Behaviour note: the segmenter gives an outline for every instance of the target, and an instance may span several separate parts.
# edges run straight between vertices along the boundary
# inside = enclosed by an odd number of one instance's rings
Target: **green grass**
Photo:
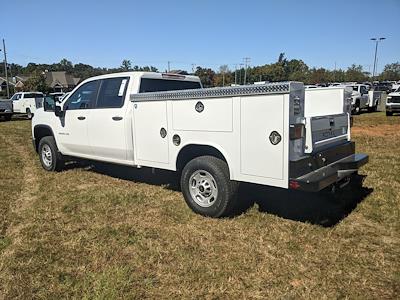
[[[215,220],[194,215],[187,207],[180,192],[173,190],[163,183],[171,174],[156,175],[158,184],[149,184],[151,175],[149,171],[120,168],[110,172],[87,167],[75,168],[59,173],[50,173],[42,170],[30,142],[30,122],[21,120],[0,123],[0,298],[8,299],[57,298],[111,299],[148,298],[258,298],[349,298],[394,299],[400,294],[400,192],[400,117],[387,118],[382,112],[355,116],[354,140],[357,144],[357,151],[370,154],[370,163],[361,170],[366,176],[363,193],[353,190],[346,191],[352,196],[364,195],[353,203],[342,205],[320,196],[289,194],[266,190],[256,186],[247,186],[242,197],[258,202],[245,213],[235,218]],[[317,225],[332,217],[337,218],[330,227]],[[357,130],[369,130],[370,134],[356,134]],[[389,128],[388,134],[378,128]]]

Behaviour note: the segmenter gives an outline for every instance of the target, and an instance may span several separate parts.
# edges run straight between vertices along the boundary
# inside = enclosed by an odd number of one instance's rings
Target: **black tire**
[[[359,115],[361,112],[360,103],[358,102],[357,101],[353,110],[353,114],[355,115]]]
[[[5,121],[11,121],[12,117],[12,115],[10,114],[8,114],[4,116]]]
[[[64,165],[64,159],[62,155],[58,150],[55,140],[53,136],[45,136],[40,140],[38,149],[39,157],[42,166],[45,170],[50,171],[60,171],[63,169]],[[47,155],[47,157],[44,153],[45,150],[46,152],[50,151],[51,155],[51,156]]]
[[[394,114],[391,112],[386,111],[386,116],[392,116]]]
[[[181,177],[181,189],[187,205],[196,213],[201,215],[215,218],[222,217],[226,217],[234,215],[235,211],[238,206],[238,183],[230,180],[228,164],[222,160],[212,156],[202,156],[194,159],[187,163],[182,172]],[[191,177],[203,172],[207,174],[205,176],[211,175],[217,191],[216,197],[207,204],[208,208],[199,204],[199,200],[196,200],[192,195],[197,188],[201,194],[200,185],[194,178],[191,181]],[[199,187],[193,189],[191,194],[191,187],[194,184]]]
[[[26,109],[27,118],[30,120],[33,118],[33,114],[29,108]]]

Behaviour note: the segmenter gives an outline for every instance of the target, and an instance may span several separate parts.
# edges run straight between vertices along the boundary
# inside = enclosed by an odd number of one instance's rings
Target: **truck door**
[[[241,149],[241,173],[243,174],[275,179],[283,179],[283,174],[284,145],[286,140],[284,136],[284,95],[275,95],[273,96],[254,96],[241,98],[241,137],[240,141]]]
[[[60,124],[57,129],[57,142],[61,151],[66,154],[78,156],[84,155],[82,156],[92,155],[92,153],[88,138],[88,121],[97,96],[99,80],[95,80],[86,83],[79,87],[66,101],[63,106],[65,113],[64,117],[60,118]]]
[[[368,107],[369,100],[368,91],[366,87],[367,86],[360,86],[360,92],[361,96],[360,105],[363,109],[364,108]]]
[[[142,161],[141,164],[146,165],[146,162],[167,163],[169,162],[168,148],[168,140],[173,137],[168,136],[167,115],[167,105],[166,101],[140,101],[138,102],[134,102],[134,127],[135,137],[134,135],[136,151],[135,151],[137,160]]]
[[[22,102],[23,100],[20,98],[22,97],[21,93],[17,93],[10,99],[14,102],[12,102],[13,106],[13,111],[16,112],[21,112]]]
[[[112,159],[123,160],[127,160],[127,135],[125,130],[126,124],[125,112],[127,107],[124,104],[129,78],[130,77],[115,77],[101,80],[99,91],[95,107],[91,112],[88,122],[88,133],[90,145],[94,156],[107,160]]]

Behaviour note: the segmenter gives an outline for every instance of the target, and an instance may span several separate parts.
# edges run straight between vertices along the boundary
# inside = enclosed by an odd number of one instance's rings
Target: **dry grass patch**
[[[1,212],[0,265],[0,294],[5,299],[58,298],[92,298],[96,299],[157,298],[364,298],[394,299],[399,293],[400,230],[399,226],[400,140],[386,135],[365,134],[360,128],[368,126],[377,130],[382,126],[400,126],[400,118],[387,118],[381,113],[356,115],[354,130],[358,151],[369,153],[371,160],[362,172],[367,175],[363,191],[348,191],[350,202],[341,203],[316,195],[300,195],[248,185],[243,188],[241,198],[257,202],[244,214],[232,219],[213,220],[195,215],[187,207],[180,192],[175,190],[176,180],[171,172],[158,172],[154,175],[148,170],[136,170],[120,167],[76,167],[60,173],[49,173],[42,170],[31,146],[28,121],[0,122],[0,208]],[[336,224],[328,228],[317,224]]]

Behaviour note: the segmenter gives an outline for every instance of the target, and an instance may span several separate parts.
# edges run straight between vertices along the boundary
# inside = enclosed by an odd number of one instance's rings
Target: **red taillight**
[[[296,189],[300,188],[300,184],[296,181],[294,180],[290,180],[289,183],[289,188],[292,189]]]
[[[305,125],[303,124],[292,124],[291,123],[289,131],[290,129],[289,136],[290,134],[290,139],[299,139],[304,137],[305,135]]]

